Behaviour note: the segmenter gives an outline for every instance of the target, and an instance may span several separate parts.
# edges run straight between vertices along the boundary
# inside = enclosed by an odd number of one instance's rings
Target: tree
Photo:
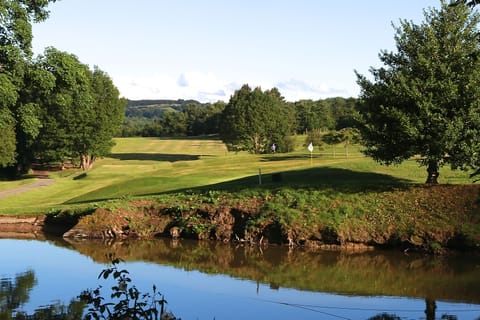
[[[451,3],[450,6],[455,6],[463,4],[465,4],[472,8],[479,4],[480,4],[480,0],[470,0],[472,1],[464,0],[458,0],[456,1]],[[474,177],[480,176],[480,163],[477,163],[476,166],[477,167],[475,171],[470,175],[471,178],[475,178],[474,182],[476,182],[480,181],[480,179]]]
[[[96,66],[91,74],[91,92],[93,99],[93,113],[87,113],[82,131],[76,137],[80,139],[74,143],[74,151],[81,160],[81,166],[83,170],[87,170],[91,168],[96,158],[109,154],[114,144],[112,139],[120,127],[124,117],[126,104],[126,99],[119,99],[119,92],[108,75]]]
[[[218,134],[220,130],[220,123],[221,115],[224,109],[225,109],[226,103],[222,101],[218,101],[214,103],[206,105],[207,118],[205,120],[205,133],[208,134]]]
[[[160,123],[163,130],[162,134],[166,136],[187,136],[187,129],[186,114],[182,112],[169,110],[165,112],[160,120]]]
[[[461,4],[465,4],[471,7],[473,7],[477,5],[478,4],[480,4],[480,0],[459,0],[451,2],[450,6],[456,6]]]
[[[0,167],[5,167],[13,164],[15,160],[16,150],[15,124],[15,120],[13,115],[4,99],[4,105],[0,105],[0,136],[2,137],[0,147]],[[4,83],[2,83],[2,76],[0,73],[0,92],[2,97],[4,97],[9,93],[7,92],[13,93],[15,90],[12,88],[8,88],[10,83],[7,81]]]
[[[344,142],[344,144],[346,156],[348,159],[349,153],[348,149],[350,145],[357,143],[359,143],[361,139],[360,134],[356,128],[348,127],[347,127],[340,130],[338,131],[341,133],[342,137],[342,142]]]
[[[438,183],[439,167],[449,164],[454,169],[468,169],[473,167],[478,160],[480,149],[480,51],[477,26],[479,21],[479,15],[464,6],[449,7],[443,0],[441,10],[433,9],[424,12],[425,22],[419,25],[406,21],[401,21],[395,35],[397,52],[381,52],[380,59],[386,67],[370,70],[374,78],[374,82],[357,73],[358,83],[361,87],[360,128],[366,147],[365,153],[380,162],[388,165],[399,163],[418,154],[420,164],[427,167],[427,183]]]
[[[307,146],[311,143],[314,147],[315,146],[321,147],[324,141],[323,140],[323,134],[321,130],[319,129],[315,129],[308,131],[308,132],[304,142],[304,145]]]
[[[113,144],[112,139],[114,134],[121,124],[125,110],[126,101],[119,98],[119,92],[106,73],[95,67],[93,72],[85,65],[81,63],[75,55],[66,53],[53,48],[47,48],[44,56],[40,56],[37,62],[45,72],[49,72],[54,81],[51,89],[39,98],[42,104],[41,119],[42,126],[39,131],[34,148],[34,158],[43,163],[58,162],[62,163],[70,160],[75,163],[79,163],[83,170],[87,170],[91,168],[96,158],[108,154]]]
[[[26,135],[34,134],[37,124],[31,111],[32,105],[23,105],[19,100],[24,86],[26,73],[29,67],[29,60],[32,56],[31,44],[32,40],[32,23],[44,21],[48,16],[47,5],[56,0],[40,0],[36,1],[26,0],[5,0],[0,2],[0,127],[2,139],[2,144],[6,142],[0,149],[0,167],[13,166],[17,161],[17,157],[22,155],[21,150],[17,150],[18,136],[24,134],[23,129],[27,130]]]
[[[29,297],[29,293],[36,283],[36,279],[33,271],[29,270],[29,271],[16,275],[14,281],[7,279],[0,279],[0,319],[9,319],[12,311],[28,301]]]
[[[337,157],[336,156],[335,148],[337,144],[341,143],[341,142],[345,141],[345,137],[343,133],[339,131],[330,131],[330,132],[324,135],[323,134],[322,140],[327,144],[332,146],[332,150],[333,158]]]
[[[86,130],[87,121],[95,116],[93,105],[94,100],[91,91],[90,83],[91,78],[90,71],[87,66],[82,64],[75,55],[60,51],[52,47],[46,49],[44,55],[39,57],[37,63],[55,79],[51,90],[39,98],[42,103],[42,112],[41,117],[42,127],[34,147],[34,157],[41,163],[57,162],[62,163],[69,160],[79,160],[74,152],[83,138],[88,134]]]
[[[277,147],[277,151],[281,152],[286,150],[286,142],[285,138],[291,133],[293,127],[290,119],[294,119],[294,110],[287,107],[284,99],[276,88],[267,91],[263,91],[258,87],[253,90],[246,84],[234,93],[222,113],[221,120],[220,135],[223,141],[231,148],[238,150],[245,150],[256,154],[268,152],[272,144],[275,143]]]

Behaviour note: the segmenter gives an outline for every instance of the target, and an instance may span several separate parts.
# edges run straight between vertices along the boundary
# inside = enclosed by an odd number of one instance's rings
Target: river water
[[[441,257],[378,251],[359,253],[331,252],[312,252],[282,247],[264,248],[208,242],[159,240],[114,242],[90,241],[68,242],[60,238],[38,240],[0,239],[1,262],[0,267],[0,316],[15,310],[6,310],[8,301],[18,301],[17,309],[31,314],[39,307],[57,303],[67,304],[84,290],[103,285],[107,296],[110,284],[96,278],[108,263],[107,255],[112,254],[124,260],[120,267],[128,270],[135,285],[143,292],[151,292],[152,284],[156,286],[168,302],[167,309],[184,320],[195,319],[207,320],[240,319],[371,319],[382,314],[394,315],[402,319],[480,319],[480,257],[472,255]]]

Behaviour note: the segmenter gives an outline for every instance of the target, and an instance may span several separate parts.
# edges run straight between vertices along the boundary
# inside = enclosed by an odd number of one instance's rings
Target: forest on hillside
[[[228,103],[220,101],[213,103],[203,103],[193,100],[183,100],[128,100],[127,103],[124,121],[118,136],[125,137],[139,136],[150,137],[170,137],[207,135],[220,133],[221,115]],[[353,119],[356,113],[356,107],[357,99],[351,98],[336,97],[318,100],[301,100],[294,102],[284,102],[282,106],[287,112],[286,120],[293,126],[293,133],[304,134],[312,130],[319,129],[324,131],[333,130],[339,130],[353,125]]]

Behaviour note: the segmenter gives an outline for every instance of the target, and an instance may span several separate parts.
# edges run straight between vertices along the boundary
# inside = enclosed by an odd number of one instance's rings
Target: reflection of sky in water
[[[187,271],[150,263],[133,262],[119,265],[129,271],[132,280],[142,292],[150,292],[154,283],[168,302],[167,309],[183,319],[316,319],[367,319],[382,312],[393,313],[404,319],[425,319],[425,301],[421,299],[411,299],[396,297],[355,297],[302,291],[281,288],[273,289],[266,285],[244,280],[239,280],[223,275],[209,275],[194,271]],[[104,266],[73,250],[57,247],[46,242],[0,239],[0,250],[3,254],[0,270],[0,277],[12,277],[28,270],[34,270],[37,283],[30,295],[30,301],[23,309],[31,313],[35,307],[58,301],[67,303],[84,289],[95,288],[101,283],[108,290],[101,291],[106,295],[110,294],[109,285],[101,280],[97,280],[98,275]],[[480,315],[480,305],[437,302],[437,319],[446,313],[458,315],[458,319],[478,319]]]

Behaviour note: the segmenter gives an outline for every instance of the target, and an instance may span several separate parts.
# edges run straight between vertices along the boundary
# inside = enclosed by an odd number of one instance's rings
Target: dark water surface
[[[143,241],[109,242],[92,241],[68,242],[62,239],[36,240],[0,239],[0,278],[2,282],[0,289],[0,308],[4,308],[13,291],[6,290],[13,285],[24,289],[15,291],[21,304],[19,309],[32,314],[37,307],[59,302],[66,305],[84,289],[94,289],[100,284],[109,289],[110,284],[96,278],[107,263],[106,255],[112,253],[126,261],[119,266],[128,270],[133,281],[142,292],[150,292],[154,283],[168,302],[167,309],[183,319],[219,320],[226,319],[369,319],[384,313],[397,316],[401,319],[448,319],[480,319],[480,257],[472,255],[438,257],[390,252],[343,253],[339,252],[310,252],[299,249],[289,250],[284,247],[261,248],[208,242],[159,240]],[[427,305],[435,307],[433,312],[425,313]]]

